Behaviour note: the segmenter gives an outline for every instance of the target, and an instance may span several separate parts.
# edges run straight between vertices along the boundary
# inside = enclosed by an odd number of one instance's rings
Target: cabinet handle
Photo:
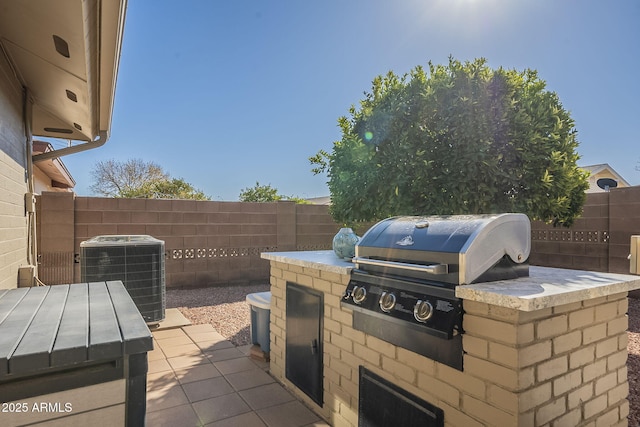
[[[318,348],[318,341],[315,339],[314,338],[311,342],[311,352],[313,355],[317,354]]]

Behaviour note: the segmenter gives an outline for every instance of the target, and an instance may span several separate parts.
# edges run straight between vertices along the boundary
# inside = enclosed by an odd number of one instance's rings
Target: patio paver
[[[222,375],[212,364],[205,364],[201,365],[198,365],[191,367],[176,370],[175,375],[180,383],[182,384],[218,377]]]
[[[209,424],[209,426],[214,427],[265,427],[266,425],[261,419],[255,412],[249,412],[237,416],[228,418]]]
[[[199,425],[199,419],[193,408],[190,404],[187,404],[179,406],[151,412],[147,411],[146,421],[146,425],[150,426],[159,427],[191,426],[195,426]]]
[[[236,391],[244,390],[275,382],[275,379],[261,369],[251,369],[253,370],[243,371],[227,375],[226,379]]]
[[[147,378],[147,425],[154,426],[263,427],[289,426],[294,427],[320,427],[328,425],[268,374],[269,363],[249,358],[251,345],[236,347],[221,335],[210,325],[191,325],[178,328],[154,331],[154,350],[149,353],[149,368]]]
[[[257,411],[258,415],[264,420],[269,427],[295,427],[304,426],[314,423],[317,423],[313,425],[326,425],[326,423],[322,422],[319,417],[300,402],[296,400],[277,406],[273,406]]]
[[[257,387],[239,392],[239,393],[243,398],[254,410],[258,410],[295,400],[294,396],[283,388],[280,384],[275,383]]]
[[[244,413],[251,412],[251,409],[238,394],[234,393],[193,403],[194,409],[203,424],[207,424]]]
[[[223,376],[204,380],[188,383],[182,386],[190,402],[194,402],[233,393],[233,389]]]

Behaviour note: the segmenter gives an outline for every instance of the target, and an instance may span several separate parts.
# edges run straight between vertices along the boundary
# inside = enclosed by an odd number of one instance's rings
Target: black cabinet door
[[[286,296],[286,377],[301,390],[322,407],[323,379],[323,294],[314,290],[291,283],[287,283]]]

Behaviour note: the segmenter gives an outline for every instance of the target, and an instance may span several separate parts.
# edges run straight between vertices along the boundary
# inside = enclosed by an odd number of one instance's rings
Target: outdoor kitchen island
[[[359,406],[406,407],[389,396],[382,397],[364,387],[368,397],[361,396],[363,384],[378,384],[398,395],[424,404],[424,412],[433,415],[433,425],[460,426],[564,426],[626,426],[628,413],[627,350],[627,291],[640,288],[640,277],[636,276],[538,267],[530,267],[529,277],[456,287],[456,297],[461,299],[464,311],[462,340],[463,366],[460,370],[353,328],[355,310],[341,303],[353,269],[353,264],[337,258],[332,251],[262,253],[262,257],[271,261],[270,370],[273,375],[333,426],[358,426]],[[385,408],[383,417],[394,417]]]

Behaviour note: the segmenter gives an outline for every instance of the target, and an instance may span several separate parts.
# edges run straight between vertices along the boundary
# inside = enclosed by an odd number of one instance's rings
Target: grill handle
[[[384,267],[391,267],[400,269],[424,272],[436,275],[448,274],[448,264],[441,264],[425,265],[388,261],[371,259],[360,257],[354,257],[351,262],[355,263],[375,266]]]

